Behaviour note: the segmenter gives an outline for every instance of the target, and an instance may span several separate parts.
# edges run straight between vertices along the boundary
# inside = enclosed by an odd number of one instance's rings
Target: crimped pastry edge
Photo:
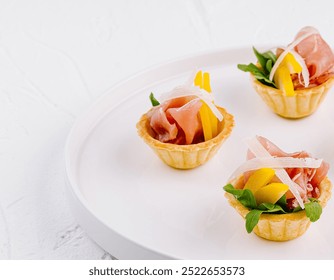
[[[334,83],[334,78],[331,78],[322,84],[315,87],[304,89],[300,89],[295,91],[296,94],[293,96],[286,96],[281,90],[265,85],[260,82],[251,74],[251,82],[255,90],[272,111],[284,118],[290,118],[294,119],[306,117],[314,113],[318,108],[325,98],[328,92]]]
[[[309,219],[306,215],[305,210],[303,210],[298,212],[285,214],[261,214],[260,218],[259,223],[252,231],[257,235],[265,239],[273,241],[286,241],[294,239],[300,236],[306,232],[311,223]],[[318,198],[320,205],[324,208],[331,196],[332,183],[327,176],[321,183],[319,187],[320,191],[320,197]],[[225,195],[230,205],[245,219],[246,215],[251,211],[244,206],[231,194],[226,192]],[[243,180],[243,177],[240,177],[236,180],[231,182],[232,185],[237,184],[238,180]],[[273,227],[276,230],[272,230]]]

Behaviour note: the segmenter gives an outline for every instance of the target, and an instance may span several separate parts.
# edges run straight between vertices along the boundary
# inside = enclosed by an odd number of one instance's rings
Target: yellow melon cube
[[[266,185],[272,180],[275,175],[275,173],[274,169],[268,168],[261,168],[253,173],[249,178],[246,183],[244,187],[244,189],[248,189],[252,191],[253,195],[254,194],[262,187]]]
[[[261,188],[254,194],[256,201],[258,205],[265,202],[275,204],[289,189],[288,185],[281,183],[271,183]]]

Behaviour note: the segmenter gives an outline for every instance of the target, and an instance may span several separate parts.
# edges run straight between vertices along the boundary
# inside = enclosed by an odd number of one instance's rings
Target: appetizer
[[[232,174],[228,184],[224,187],[225,195],[229,202],[245,220],[246,229],[248,233],[252,232],[265,239],[276,241],[284,241],[293,239],[300,236],[307,230],[311,223],[319,219],[323,209],[330,198],[332,185],[327,176],[330,164],[320,159],[316,159],[306,152],[286,153],[264,137],[258,136],[247,141],[249,148],[247,155],[247,161]]]
[[[297,34],[293,42],[286,47],[279,47],[274,50],[269,50],[262,53],[253,48],[257,60],[257,64],[239,64],[238,67],[241,71],[250,72],[253,86],[256,91],[270,108],[279,115],[286,118],[301,118],[309,115],[316,111],[334,82],[334,55],[330,47],[323,39],[317,30],[312,27],[304,27]]]
[[[210,80],[210,75],[206,72],[198,71],[193,80],[189,83],[175,88],[160,98],[163,101],[158,101],[151,92],[150,99],[152,104],[152,108],[142,116],[137,124],[137,129],[139,135],[167,165],[179,169],[189,169],[194,168],[205,163],[216,153],[223,142],[230,134],[234,125],[234,117],[223,108],[215,105],[211,91]]]

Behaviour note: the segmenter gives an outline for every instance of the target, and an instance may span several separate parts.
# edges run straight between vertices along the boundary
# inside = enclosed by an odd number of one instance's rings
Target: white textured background
[[[232,48],[244,46],[285,44],[290,41],[298,30],[305,25],[312,25],[318,28],[329,44],[334,45],[334,16],[331,1],[303,1],[177,0],[122,0],[90,0],[28,1],[0,0],[0,259],[112,259],[112,252],[108,253],[96,245],[77,224],[67,201],[63,155],[66,138],[75,119],[96,99],[105,91],[120,80],[149,66],[168,60],[202,51]]]

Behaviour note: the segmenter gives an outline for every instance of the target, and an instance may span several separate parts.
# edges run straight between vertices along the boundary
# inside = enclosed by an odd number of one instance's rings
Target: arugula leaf
[[[270,73],[272,69],[273,64],[272,60],[267,60],[266,64],[266,68],[269,72]]]
[[[260,73],[253,73],[255,78],[264,84],[272,87],[276,87],[275,83],[268,78],[269,77],[264,76],[264,74]]]
[[[286,195],[285,193],[276,203],[281,206],[284,207],[288,206],[287,205],[287,202]]]
[[[271,210],[266,212],[269,212],[267,213],[276,212],[287,213],[287,211],[283,209],[280,205],[276,204],[275,203],[275,207]]]
[[[269,79],[270,74],[271,70],[277,59],[276,55],[271,51],[266,51],[268,52],[261,53],[254,47],[253,46],[253,51],[258,60],[259,66],[257,66],[252,63],[251,63],[247,65],[243,64],[239,64],[237,65],[238,69],[239,69],[245,72],[249,72],[252,73],[257,80],[266,85],[276,88],[276,86],[274,82]]]
[[[320,204],[315,200],[311,200],[310,202],[306,203],[305,204],[305,208],[306,216],[311,220],[309,221],[313,222],[317,221],[320,217],[322,213],[322,208]]]
[[[297,207],[293,208],[292,212],[298,212],[302,210],[303,210],[299,204]],[[304,203],[304,205],[305,205],[305,204]]]
[[[253,51],[258,60],[258,61],[260,64],[265,74],[268,74],[267,67],[266,69],[267,60],[269,59],[267,59],[253,47]]]
[[[269,60],[270,60],[274,63],[273,64],[276,62],[277,58],[275,54],[271,51],[267,51],[267,52],[262,53],[262,56]]]
[[[261,71],[257,66],[252,63],[251,63],[247,65],[243,64],[238,64],[237,67],[241,70],[245,72],[257,73],[261,73]]]
[[[260,69],[255,65],[252,63],[251,63],[247,65],[243,64],[239,64],[237,65],[238,69],[239,69],[245,72],[249,72],[253,74],[256,79],[269,86],[276,87],[274,82],[269,79],[269,74],[267,75]]]
[[[275,204],[268,202],[265,202],[261,203],[258,207],[258,209],[265,211],[270,211],[274,209],[275,209]]]
[[[155,98],[153,93],[151,92],[150,96],[149,97],[152,104],[152,106],[156,106],[160,105],[159,101]]]
[[[242,195],[238,198],[239,202],[245,206],[245,207],[250,208],[256,208],[257,206],[256,200],[252,192],[248,189],[244,189]]]
[[[258,224],[260,217],[263,212],[262,210],[254,209],[247,214],[245,218],[246,220],[246,224],[245,224],[247,232],[250,233],[253,231],[254,227]]]
[[[280,205],[271,203],[261,203],[258,207],[258,209],[262,210],[267,213],[279,212],[286,213],[286,212]]]
[[[243,191],[242,189],[235,189],[232,184],[228,184],[222,188],[227,192],[230,193],[236,197],[237,199],[242,195]]]
[[[273,210],[275,208],[275,204],[266,202],[262,203],[258,206],[258,209],[265,211],[268,210]]]
[[[287,213],[287,212],[291,212],[291,211],[288,207],[286,195],[285,193],[276,203],[277,205],[281,206],[281,207],[283,210],[284,211]]]
[[[253,194],[250,190],[246,189],[236,189],[230,184],[227,185],[222,188],[227,192],[230,193],[235,196],[236,199],[244,206],[248,208],[256,208],[257,206],[255,198]]]

